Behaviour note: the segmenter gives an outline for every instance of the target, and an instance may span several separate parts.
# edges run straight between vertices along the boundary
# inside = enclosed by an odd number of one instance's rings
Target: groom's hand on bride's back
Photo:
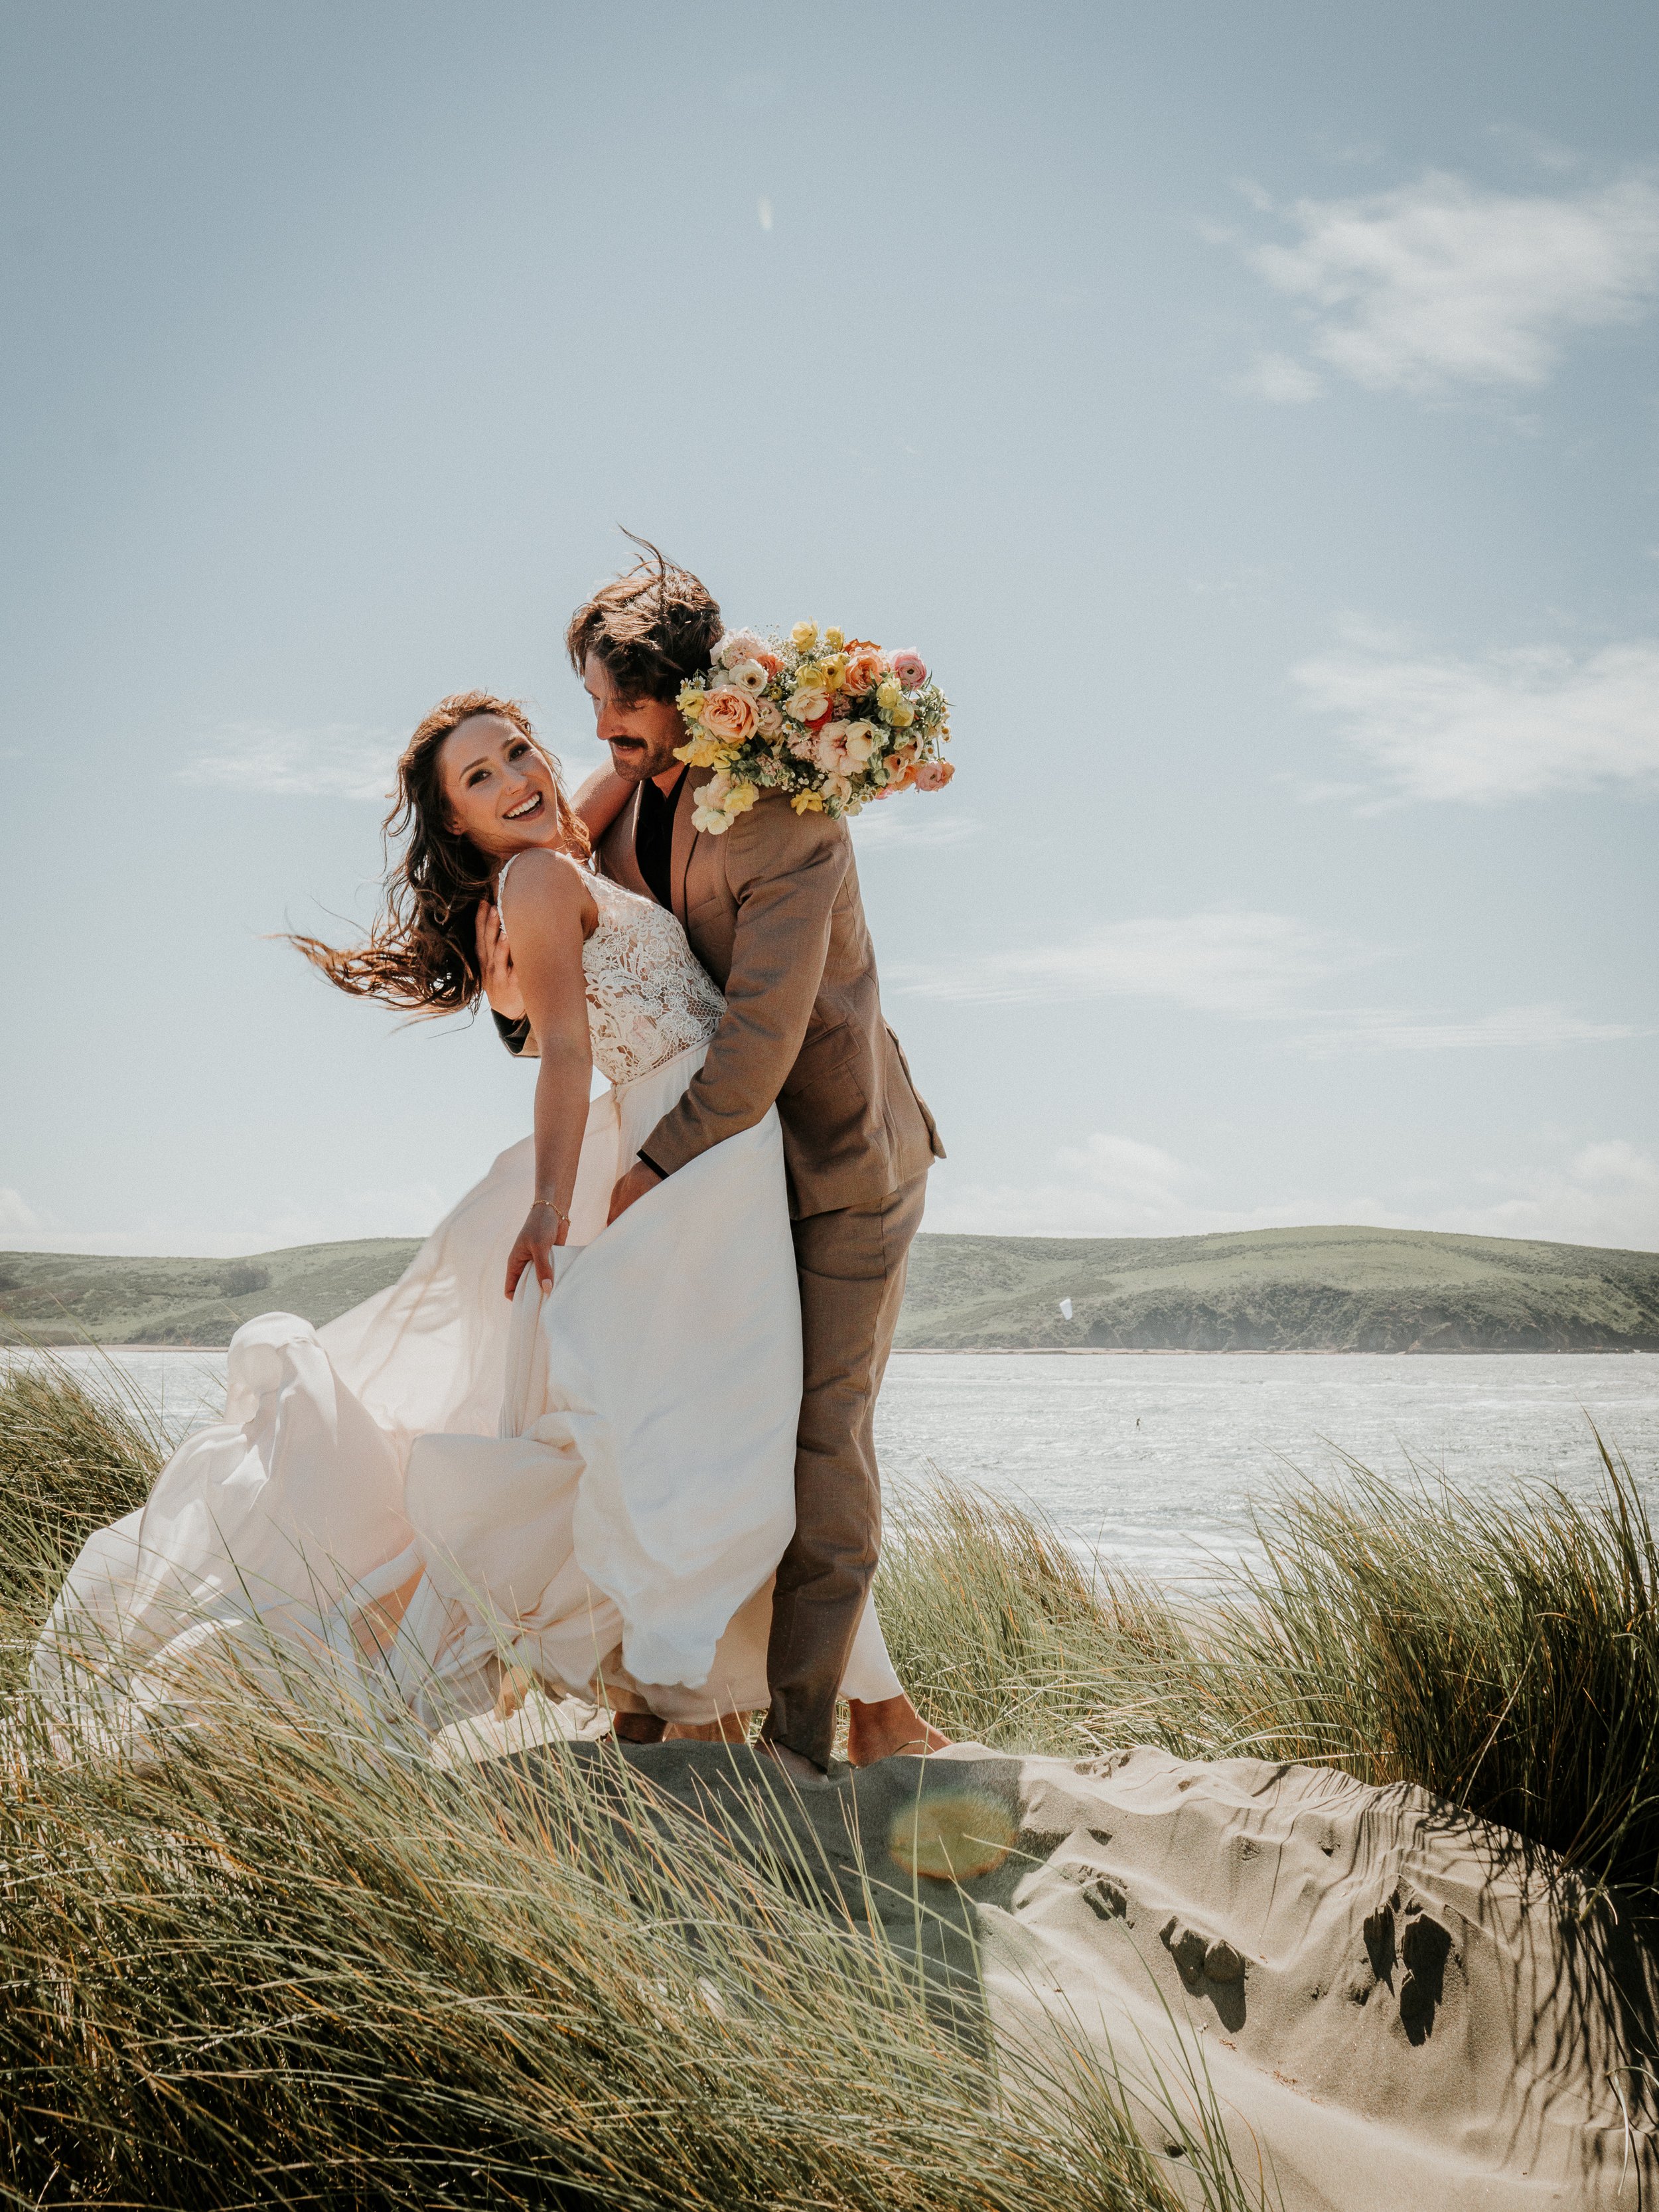
[[[641,1159],[613,1187],[607,1218],[608,1223],[613,1222],[625,1211],[657,1185],[663,1178],[657,1170]]]
[[[525,1003],[513,964],[498,907],[489,901],[481,901],[477,908],[475,928],[478,969],[484,994],[493,1012],[511,1024],[525,1019]]]

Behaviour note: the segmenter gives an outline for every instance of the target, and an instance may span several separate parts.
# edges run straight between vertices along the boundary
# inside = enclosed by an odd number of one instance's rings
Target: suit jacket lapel
[[[681,784],[672,827],[671,849],[671,889],[673,911],[684,927],[687,917],[687,876],[696,834],[691,823],[696,805],[691,792],[695,771],[687,774]]]

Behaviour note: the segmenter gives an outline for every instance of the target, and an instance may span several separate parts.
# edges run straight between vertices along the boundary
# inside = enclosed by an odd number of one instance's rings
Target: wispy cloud
[[[1082,1145],[1057,1151],[1046,1176],[1029,1184],[943,1185],[929,1203],[928,1228],[939,1231],[1060,1236],[1180,1236],[1295,1225],[1349,1224],[1579,1243],[1646,1250],[1659,1249],[1659,1159],[1628,1141],[1616,1139],[1559,1151],[1542,1162],[1494,1172],[1483,1167],[1465,1177],[1462,1192],[1416,1198],[1311,1186],[1256,1205],[1218,1187],[1221,1179],[1147,1142],[1112,1133],[1096,1133]]]
[[[852,822],[852,833],[858,849],[879,852],[896,848],[940,849],[975,840],[981,833],[979,822],[959,813],[939,813],[927,811],[925,799],[921,804],[888,803],[865,808]]]
[[[1659,191],[1644,175],[1570,194],[1510,194],[1484,190],[1457,175],[1437,172],[1389,192],[1339,200],[1301,199],[1279,209],[1259,194],[1255,201],[1298,234],[1292,241],[1243,245],[1244,259],[1277,291],[1299,304],[1310,325],[1310,349],[1319,362],[1369,389],[1430,396],[1461,387],[1522,390],[1545,385],[1573,332],[1628,323],[1645,313],[1659,289]],[[1271,354],[1256,371],[1254,388],[1269,399],[1307,399],[1316,390],[1291,373],[1302,365]]]
[[[1477,658],[1424,654],[1357,638],[1353,643],[1301,663],[1291,674],[1307,706],[1336,718],[1349,742],[1378,765],[1397,798],[1480,803],[1621,785],[1659,789],[1659,643],[1642,639],[1577,655],[1555,645],[1516,647]]]
[[[1201,1011],[1278,1018],[1297,1011],[1297,993],[1355,957],[1308,926],[1290,917],[1261,912],[1218,912],[1126,921],[1086,929],[1060,944],[1002,951],[952,964],[895,970],[899,987],[921,997],[1000,1003],[1059,1003],[1115,996],[1157,999]]]
[[[1329,1027],[1309,1035],[1303,1047],[1311,1056],[1326,1057],[1346,1052],[1413,1052],[1498,1048],[1544,1049],[1625,1039],[1653,1033],[1630,1024],[1589,1022],[1555,1003],[1502,1009],[1470,1020],[1434,1019],[1405,1011],[1375,1009],[1337,1018]]]
[[[1304,404],[1322,396],[1326,387],[1321,377],[1307,365],[1281,352],[1265,352],[1258,356],[1250,370],[1237,380],[1237,388],[1248,394],[1279,404]]]
[[[392,790],[403,739],[391,729],[356,724],[333,724],[300,728],[267,722],[227,725],[181,772],[182,780],[191,783],[294,796],[319,796],[384,802]]]
[[[896,966],[889,976],[895,991],[941,1000],[1053,1005],[1121,997],[1159,1001],[1198,1012],[1293,1026],[1291,1048],[1309,1057],[1462,1049],[1546,1049],[1614,1042],[1653,1033],[1628,1023],[1589,1020],[1556,1003],[1522,1006],[1471,1016],[1395,1006],[1335,1006],[1321,1002],[1333,977],[1385,958],[1384,951],[1335,938],[1289,915],[1225,911],[1126,921],[1081,931],[1061,943],[1007,951],[931,967]]]
[[[195,1225],[168,1218],[143,1218],[114,1227],[71,1227],[50,1210],[34,1207],[15,1189],[0,1188],[0,1246],[10,1250],[92,1255],[227,1258],[313,1243],[361,1238],[424,1237],[460,1193],[423,1182],[392,1188],[369,1188],[346,1194],[324,1210],[293,1207],[235,1222]]]

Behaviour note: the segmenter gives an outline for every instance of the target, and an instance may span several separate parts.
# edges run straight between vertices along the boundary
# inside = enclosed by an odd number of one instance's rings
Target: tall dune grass
[[[1121,2087],[1079,2055],[1060,2093],[985,2043],[880,1931],[819,1895],[784,1847],[740,1850],[653,1791],[611,1752],[553,1753],[533,1784],[510,1768],[441,1773],[395,1733],[249,1693],[228,1697],[219,1727],[146,1768],[47,1757],[14,1689],[0,1785],[0,2200],[9,2204],[429,2208],[444,2204],[732,2208],[896,2207],[902,2212],[1162,2212],[1183,2201],[1231,2212],[1255,2201],[1232,2171],[1200,2094],[1169,2119],[1186,2196],[1127,2121]],[[1286,1496],[1262,1516],[1268,1569],[1224,1601],[1189,1611],[1128,1580],[1085,1570],[1035,1516],[945,1487],[894,1520],[878,1596],[896,1662],[928,1715],[955,1735],[1064,1754],[1146,1741],[1194,1758],[1242,1753],[1336,1763],[1367,1780],[1418,1782],[1564,1852],[1653,1920],[1659,1897],[1659,1548],[1630,1470],[1605,1453],[1598,1501],[1535,1489],[1498,1508],[1351,1472],[1342,1493]],[[56,1580],[82,1535],[143,1495],[161,1448],[137,1416],[46,1370],[0,1385],[0,1575],[12,1685]]]
[[[1182,2203],[1241,2212],[1261,2200],[1235,2176],[1201,2085],[1172,2105],[1154,2150],[1130,2123],[1123,2088],[1078,2046],[1060,2080],[1002,2051],[867,1917],[838,1905],[750,1794],[744,1848],[662,1797],[605,1747],[551,1752],[538,1768],[436,1769],[394,1728],[224,1677],[211,1730],[178,1729],[166,1759],[145,1765],[53,1757],[15,1695],[0,1759],[0,2200],[9,2204],[189,2208],[579,2206],[781,2212],[830,2205],[906,2212],[1173,2212]],[[146,1478],[143,1444],[122,1413],[63,1379],[15,1378],[0,1394],[1,1466],[26,1473],[17,1603],[86,1529],[130,1504]]]
[[[1187,1607],[1103,1569],[1087,1572],[1034,1516],[940,1486],[894,1528],[884,1552],[878,1596],[896,1664],[936,1725],[992,1743],[1071,1753],[1104,1743],[1155,1742],[1183,1757],[1261,1756],[1336,1765],[1370,1783],[1414,1782],[1561,1854],[1592,1877],[1620,1887],[1644,1917],[1659,1914],[1659,1545],[1632,1471],[1597,1438],[1601,1494],[1587,1504],[1553,1486],[1531,1486],[1507,1503],[1462,1500],[1443,1486],[1391,1484],[1352,1464],[1341,1489],[1285,1494],[1257,1516],[1268,1566],[1201,1607]]]

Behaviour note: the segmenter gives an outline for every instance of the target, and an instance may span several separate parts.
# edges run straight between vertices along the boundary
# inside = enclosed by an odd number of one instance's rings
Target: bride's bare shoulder
[[[585,935],[597,921],[598,909],[587,870],[571,855],[546,848],[532,848],[514,854],[504,870],[500,895],[504,917],[509,918],[557,920],[573,913],[580,916]]]

